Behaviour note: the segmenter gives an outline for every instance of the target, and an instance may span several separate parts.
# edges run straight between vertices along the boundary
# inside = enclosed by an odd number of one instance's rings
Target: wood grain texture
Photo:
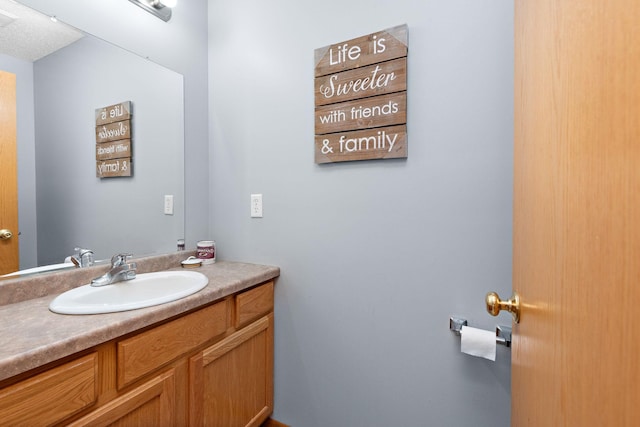
[[[408,154],[407,139],[407,125],[388,127],[316,136],[314,143],[315,147],[314,154],[316,163],[320,164],[325,163],[377,159],[406,158]]]
[[[403,25],[318,49],[315,53],[316,66],[314,84],[315,114],[315,164],[365,160],[375,160],[406,157],[406,130],[403,135],[402,143],[395,148],[389,139],[390,147],[385,148],[386,138],[380,135],[389,131],[391,126],[406,125],[407,117],[407,76],[408,27]],[[349,136],[358,133],[357,137]]]
[[[97,404],[100,405],[116,397],[117,395],[117,359],[116,342],[112,341],[100,345],[97,349],[99,377],[98,388],[98,399]]]
[[[95,427],[108,426],[155,426],[159,427],[175,425],[174,407],[175,395],[175,371],[171,369],[112,401],[69,425],[70,427],[91,426]]]
[[[99,178],[124,177],[132,176],[133,172],[133,165],[129,156],[128,158],[111,159],[99,161],[96,162],[96,177]]]
[[[200,402],[196,408],[192,407],[190,425],[197,426],[230,427],[258,427],[268,418],[273,409],[273,314],[269,314],[209,348],[192,359],[190,374],[192,384],[196,385],[192,390],[191,402]]]
[[[315,111],[315,131],[316,135],[353,130],[404,124],[407,120],[407,95],[407,91],[341,103],[318,107]]]
[[[315,88],[315,106],[319,106],[390,93],[403,91],[407,90],[407,57],[394,60],[326,76],[316,78],[314,82]]]
[[[118,158],[131,158],[132,151],[131,150],[131,140],[127,139],[113,142],[102,143],[96,144],[96,160],[104,160]]]
[[[268,418],[273,408],[273,281],[259,287],[250,289],[241,299],[244,313],[250,318],[263,312],[260,318],[239,330],[232,328],[232,307],[238,294],[231,296],[215,304],[140,332],[128,338],[113,340],[96,346],[91,354],[59,361],[56,366],[37,371],[5,384],[0,391],[0,425],[101,425],[124,426],[220,425],[227,427],[241,419],[244,426],[258,426]],[[209,398],[223,406],[221,413],[211,411]]]
[[[260,426],[263,427],[289,427],[289,426],[285,424],[271,418],[269,418]]]
[[[515,105],[513,286],[524,302],[521,322],[515,329],[512,351],[512,426],[635,426],[640,418],[640,366],[637,359],[640,352],[640,329],[635,326],[636,305],[640,300],[640,74],[640,3],[634,0],[612,2],[584,0],[515,1]]]
[[[374,33],[321,48],[315,50],[315,77],[366,66],[371,64],[407,56],[408,25],[404,24]],[[339,52],[345,52],[344,56]]]
[[[242,344],[242,343],[268,328],[270,324],[268,317],[264,317],[232,335],[206,349],[203,353],[203,365],[205,366]]]
[[[236,296],[236,300],[235,309],[236,307],[235,324],[236,328],[240,328],[248,324],[263,315],[273,310],[274,304],[274,282],[272,281],[265,284],[241,293]]]
[[[115,141],[127,139],[131,139],[131,120],[123,120],[117,122],[96,126],[96,143],[102,143]]]
[[[14,272],[19,270],[18,205],[17,160],[17,127],[16,96],[16,75],[0,70],[0,210],[0,229],[9,229],[15,236],[7,240],[0,240],[0,275]]]
[[[119,121],[131,119],[132,115],[132,108],[133,106],[131,101],[126,101],[124,102],[97,109],[95,111],[96,126]]]
[[[97,398],[98,376],[98,358],[96,352],[88,355],[45,372],[34,377],[15,384],[0,391],[0,422],[3,426],[48,425],[60,422],[69,416],[93,405]]]
[[[211,306],[185,316],[135,336],[119,342],[117,346],[118,370],[118,388],[122,388],[150,372],[177,358],[209,340],[224,333],[228,327],[229,311],[229,301],[225,300]]]
[[[202,374],[204,371],[204,364],[203,360],[204,356],[203,352],[201,352],[189,359],[189,406],[188,410],[189,416],[189,421],[188,425],[191,427],[204,427],[204,407],[205,403],[204,399],[205,387],[205,380]]]

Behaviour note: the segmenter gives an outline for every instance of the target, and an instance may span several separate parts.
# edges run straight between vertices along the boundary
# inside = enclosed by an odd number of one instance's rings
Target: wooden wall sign
[[[131,101],[124,102],[95,110],[96,126],[95,130],[96,134],[96,176],[100,178],[132,176],[132,166],[131,162],[132,154],[131,134],[132,118],[132,106]]]
[[[315,50],[315,163],[322,163],[407,157],[407,134],[406,130],[408,31],[407,24],[385,30]]]

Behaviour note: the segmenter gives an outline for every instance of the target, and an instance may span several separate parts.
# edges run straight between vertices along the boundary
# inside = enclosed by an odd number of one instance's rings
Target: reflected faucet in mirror
[[[77,247],[74,249],[76,254],[70,257],[70,261],[77,267],[89,267],[94,265],[94,254],[92,250]]]

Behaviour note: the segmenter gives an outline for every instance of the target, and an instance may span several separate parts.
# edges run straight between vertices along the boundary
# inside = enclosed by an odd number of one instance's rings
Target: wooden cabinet
[[[150,380],[104,405],[85,416],[67,425],[72,427],[89,426],[171,426],[176,425],[175,414],[175,400],[176,386],[175,370],[171,369],[166,372]]]
[[[4,380],[0,386],[0,418],[2,425],[141,426],[167,426],[182,425],[205,426],[259,426],[271,414],[273,407],[273,282],[268,282],[166,322],[103,344],[31,375],[23,375],[18,379]]]
[[[0,390],[0,419],[3,426],[32,425],[49,425],[61,421],[78,412],[93,405],[97,399],[98,368],[96,352],[71,361]]]
[[[263,285],[244,292],[239,294],[235,298],[235,327],[239,329],[267,313],[273,309],[274,301],[273,299],[274,287],[273,281]]]
[[[117,342],[117,382],[119,390],[134,382],[150,372],[154,371],[194,348],[198,347],[220,336],[227,331],[229,323],[229,307],[231,300],[230,299],[215,304],[170,322],[134,336]]]
[[[273,410],[273,372],[273,315],[269,314],[205,350],[190,359],[190,422],[190,426],[233,427],[252,427],[261,425]]]

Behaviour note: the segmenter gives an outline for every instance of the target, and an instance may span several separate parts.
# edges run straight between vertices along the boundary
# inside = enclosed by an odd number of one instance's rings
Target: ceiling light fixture
[[[177,4],[177,0],[128,0],[150,13],[166,22],[170,20],[172,15],[171,9]]]

